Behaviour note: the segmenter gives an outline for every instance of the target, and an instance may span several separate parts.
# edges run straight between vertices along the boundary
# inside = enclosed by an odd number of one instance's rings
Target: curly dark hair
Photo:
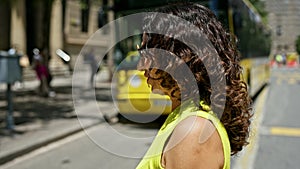
[[[200,100],[211,107],[214,112],[219,112],[218,108],[222,108],[222,112],[217,114],[227,131],[231,146],[231,154],[233,155],[242,150],[243,146],[248,144],[247,140],[249,135],[250,119],[252,116],[251,100],[248,94],[247,84],[242,79],[242,68],[239,64],[240,59],[240,55],[237,49],[235,37],[226,31],[213,13],[208,9],[198,4],[190,3],[182,3],[178,4],[172,4],[158,9],[157,12],[161,13],[168,14],[167,18],[160,18],[156,13],[152,13],[145,16],[143,29],[144,31],[142,45],[139,51],[141,52],[142,58],[155,55],[156,54],[150,52],[144,53],[140,51],[151,48],[166,50],[179,58],[185,62],[171,63],[167,61],[163,61],[157,57],[151,57],[153,63],[161,64],[164,67],[179,67],[183,64],[188,65],[189,68],[197,82],[196,88],[190,85],[189,78],[185,78],[179,83],[177,78],[158,69],[156,74],[160,74],[164,78],[161,82],[161,86],[175,90],[185,91],[185,94],[178,98],[181,101],[187,100],[197,93]],[[195,35],[192,30],[189,32],[181,28],[183,23],[171,22],[172,16],[176,16],[185,20],[197,27],[207,38],[212,45],[213,49],[218,55],[219,61],[208,52],[209,46],[202,47],[201,52],[202,56],[197,55],[192,48],[182,41],[179,40],[175,37],[182,36],[186,36],[182,38],[188,41],[190,37],[191,39],[202,35]],[[223,97],[219,94],[212,94],[211,77],[218,82],[225,78],[226,85],[225,90],[225,96]],[[177,34],[163,34],[153,33],[153,29],[160,30],[166,30],[167,33],[171,27]],[[185,72],[176,72],[175,76],[185,76]],[[217,66],[223,67],[223,72],[216,71]],[[173,86],[176,81],[179,87]],[[199,108],[203,110],[205,109],[199,104]],[[218,65],[212,64],[218,61]],[[221,101],[212,101],[212,99]]]

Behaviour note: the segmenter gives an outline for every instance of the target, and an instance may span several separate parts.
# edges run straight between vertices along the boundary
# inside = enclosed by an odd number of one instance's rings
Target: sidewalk
[[[0,165],[13,159],[45,145],[60,139],[97,124],[104,122],[102,114],[93,110],[93,100],[90,101],[85,99],[83,104],[80,104],[80,113],[76,108],[76,113],[75,113],[72,95],[72,76],[65,77],[54,77],[52,84],[53,89],[57,95],[52,98],[48,97],[48,98],[38,96],[35,91],[39,83],[37,80],[29,81],[24,82],[23,87],[19,89],[13,89],[13,102],[15,126],[16,133],[12,134],[5,133],[5,122],[4,120],[7,109],[4,89],[0,87]],[[97,104],[100,108],[102,113],[106,113],[110,115],[116,114],[111,95],[111,87],[110,83],[107,83],[105,71],[103,72],[99,72],[96,79],[96,87],[95,92]],[[82,95],[89,91],[82,89]]]

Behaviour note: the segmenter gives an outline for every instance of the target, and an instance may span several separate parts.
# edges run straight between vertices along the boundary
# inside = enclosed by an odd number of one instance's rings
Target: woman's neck
[[[172,104],[172,111],[174,111],[179,105],[180,107],[181,101],[176,98],[171,98]]]

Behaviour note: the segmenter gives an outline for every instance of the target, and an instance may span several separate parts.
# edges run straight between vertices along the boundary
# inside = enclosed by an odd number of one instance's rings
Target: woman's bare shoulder
[[[179,123],[174,130],[164,150],[162,161],[162,165],[166,168],[204,168],[222,168],[224,161],[223,151],[222,146],[221,140],[216,129],[212,123],[208,120],[201,117],[194,116],[190,116]]]

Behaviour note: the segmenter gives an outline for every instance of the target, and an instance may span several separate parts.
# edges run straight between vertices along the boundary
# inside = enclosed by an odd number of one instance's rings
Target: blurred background
[[[134,168],[151,143],[151,139],[137,142],[125,140],[111,135],[112,131],[108,129],[107,124],[115,131],[132,138],[152,138],[165,118],[170,112],[170,102],[168,98],[151,94],[142,72],[136,71],[136,64],[139,58],[136,45],[141,43],[141,27],[123,19],[120,26],[111,27],[106,25],[119,18],[140,12],[147,12],[177,0],[147,0],[143,1],[133,0],[0,0],[0,168],[19,169],[88,168],[92,169],[103,168]],[[299,106],[300,92],[300,77],[299,64],[300,42],[300,0],[188,0],[203,5],[211,9],[229,32],[237,37],[238,47],[242,56],[243,79],[247,84],[253,101],[254,113],[248,147],[237,156],[232,158],[232,168],[258,169],[263,168],[298,168],[300,164],[299,156],[300,140]],[[75,67],[79,70],[80,77],[87,77],[80,87],[71,84]],[[101,113],[92,108],[93,101],[89,96],[91,90],[95,91],[95,99]],[[133,33],[138,34],[119,41],[112,49],[110,45],[121,36]],[[86,99],[73,101],[74,91]],[[80,111],[73,107],[78,102]],[[139,123],[142,121],[151,121],[151,123]],[[136,23],[139,23],[141,18],[137,18]]]

